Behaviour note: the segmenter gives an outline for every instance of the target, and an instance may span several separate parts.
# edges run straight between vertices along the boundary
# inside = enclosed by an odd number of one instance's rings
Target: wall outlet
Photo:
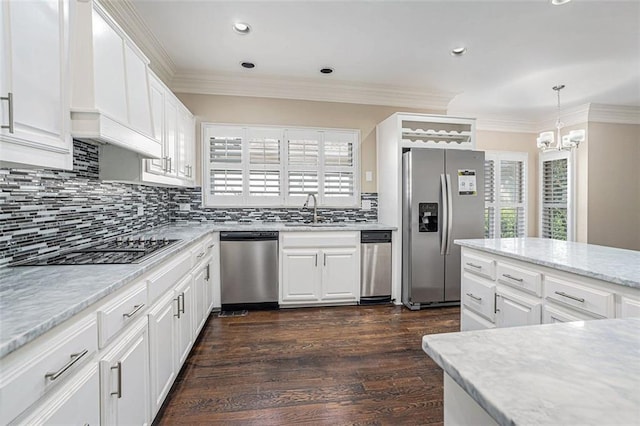
[[[361,209],[362,210],[368,211],[371,210],[372,207],[371,200],[362,200]]]
[[[143,216],[144,214],[144,207],[143,205],[139,205],[138,207],[137,205],[137,216]]]
[[[179,203],[179,211],[190,211],[191,209],[191,207],[189,203]]]

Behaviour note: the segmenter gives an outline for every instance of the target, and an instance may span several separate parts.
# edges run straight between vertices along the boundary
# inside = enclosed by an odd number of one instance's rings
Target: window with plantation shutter
[[[309,193],[317,195],[318,204],[323,207],[354,206],[359,205],[358,132],[349,130],[264,127],[221,125],[205,123],[203,127],[203,157],[209,161],[204,167],[203,186],[203,203],[207,206],[301,206]]]
[[[571,153],[566,151],[542,153],[540,157],[540,209],[540,237],[562,240],[573,240],[572,202]]]
[[[485,158],[485,238],[504,238],[525,237],[527,230],[527,202],[526,198],[527,154],[515,152],[487,152]]]

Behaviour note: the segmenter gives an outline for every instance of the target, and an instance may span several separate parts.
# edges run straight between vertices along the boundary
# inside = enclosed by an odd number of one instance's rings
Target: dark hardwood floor
[[[359,424],[441,424],[443,420],[442,370],[421,350],[421,337],[425,334],[459,331],[459,307],[437,308],[411,312],[404,307],[388,306],[363,306],[285,309],[274,311],[253,311],[244,317],[220,317],[212,314],[156,420],[158,425],[191,424],[286,425],[291,424],[344,425]]]

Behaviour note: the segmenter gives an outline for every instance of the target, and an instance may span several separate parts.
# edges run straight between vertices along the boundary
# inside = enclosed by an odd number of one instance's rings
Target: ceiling
[[[279,97],[297,97],[286,87],[355,88],[362,92],[414,94],[418,104],[426,97],[443,100],[450,113],[477,116],[504,116],[539,119],[555,109],[557,94],[550,88],[559,83],[567,85],[561,94],[563,109],[591,103],[640,107],[640,1],[575,0],[562,6],[552,6],[549,0],[407,1],[394,0],[378,1],[282,1],[130,0],[132,10],[151,33],[158,58],[163,59],[173,81],[191,81],[190,90],[197,91],[198,83],[219,79],[244,83],[244,96],[252,86],[260,96],[261,81],[269,83]],[[249,35],[238,35],[231,29],[234,21],[248,22],[252,30]],[[456,46],[465,46],[468,52],[460,58],[449,53]],[[329,76],[318,73],[321,67],[332,67],[336,71]],[[255,62],[256,68],[249,70],[240,67],[242,61]]]

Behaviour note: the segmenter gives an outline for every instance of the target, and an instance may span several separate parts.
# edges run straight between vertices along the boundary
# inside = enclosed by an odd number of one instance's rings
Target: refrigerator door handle
[[[441,191],[442,209],[441,231],[440,252],[441,255],[445,255],[447,249],[446,244],[448,237],[448,227],[447,223],[448,219],[448,199],[446,195],[447,187],[444,173],[439,176],[441,180],[440,191]]]
[[[446,175],[447,191],[447,217],[446,222],[447,230],[446,253],[448,255],[450,254],[451,240],[452,235],[453,219],[453,205],[451,183],[451,179],[449,174]]]

